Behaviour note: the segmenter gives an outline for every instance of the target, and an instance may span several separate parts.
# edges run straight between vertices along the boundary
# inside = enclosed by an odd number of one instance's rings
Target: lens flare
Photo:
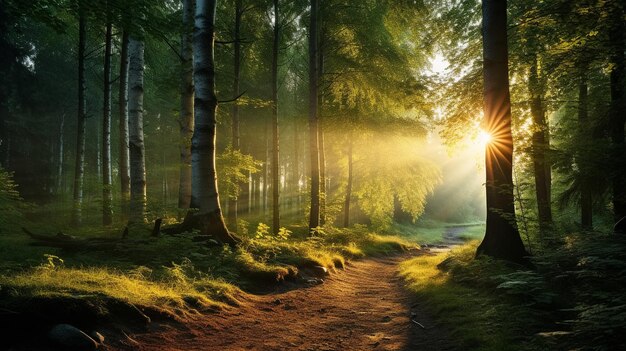
[[[481,146],[486,146],[493,141],[493,136],[489,133],[487,131],[481,130],[478,135],[476,139],[476,142]]]

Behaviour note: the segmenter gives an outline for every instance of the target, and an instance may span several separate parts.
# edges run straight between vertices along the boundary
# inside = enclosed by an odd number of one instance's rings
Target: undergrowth
[[[369,255],[383,255],[408,249],[416,245],[397,237],[373,234],[363,226],[352,229],[320,228],[313,237],[301,228],[284,228],[276,235],[270,234],[266,225],[260,223],[255,230],[242,235],[243,241],[237,248],[193,241],[193,235],[150,237],[150,226],[135,227],[129,238],[118,242],[111,248],[72,251],[52,248],[29,246],[30,239],[22,232],[13,232],[0,238],[0,252],[4,254],[0,267],[0,295],[4,297],[1,304],[10,304],[12,298],[49,297],[103,296],[139,306],[164,308],[175,315],[187,310],[220,308],[227,304],[236,305],[242,293],[240,288],[253,290],[285,280],[294,280],[310,274],[319,274],[318,265],[332,272],[345,267],[346,260],[360,258]],[[104,231],[82,227],[67,231],[72,235],[85,238],[106,236]],[[108,228],[108,235],[115,238],[122,228]],[[39,233],[43,229],[35,227]]]
[[[626,348],[626,301],[623,296],[623,288],[626,284],[626,240],[622,237],[584,233],[565,236],[559,243],[536,254],[532,259],[537,269],[532,270],[484,257],[474,258],[477,242],[472,242],[446,253],[416,257],[401,264],[400,273],[406,279],[409,289],[417,294],[440,324],[446,326],[461,343],[462,349],[483,350],[544,350],[548,349],[585,350],[616,350]]]

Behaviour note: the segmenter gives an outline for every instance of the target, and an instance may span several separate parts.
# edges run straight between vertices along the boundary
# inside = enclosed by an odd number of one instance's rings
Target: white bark
[[[214,35],[216,0],[197,0],[196,5],[193,45],[194,53],[194,83],[195,87],[194,110],[194,131],[192,139],[192,192],[191,207],[199,210],[196,216],[201,225],[201,231],[206,234],[214,235],[216,240],[233,245],[239,240],[229,233],[224,222],[220,206],[215,165],[216,125],[217,98],[215,92]]]
[[[146,205],[146,183],[145,160],[145,152],[143,126],[143,101],[144,91],[143,87],[144,65],[144,42],[131,37],[129,38],[129,74],[128,78],[129,94],[129,146],[131,187],[130,214],[131,220],[142,222],[145,220]]]

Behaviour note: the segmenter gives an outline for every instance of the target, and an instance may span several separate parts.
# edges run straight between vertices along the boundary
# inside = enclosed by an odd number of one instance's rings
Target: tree
[[[79,2],[79,31],[78,54],[78,99],[77,122],[77,134],[74,180],[72,223],[78,226],[82,221],[83,186],[84,182],[85,135],[86,121],[86,111],[85,94],[86,90],[85,75],[85,59],[86,37],[86,17],[82,2]]]
[[[348,142],[348,173],[346,189],[343,211],[344,211],[343,227],[347,228],[350,224],[350,209],[352,193],[353,181],[353,143],[352,134],[350,134]]]
[[[112,38],[112,24],[107,13],[107,18],[105,40],[104,67],[104,95],[102,141],[102,192],[103,198],[102,202],[103,208],[103,225],[110,225],[112,222],[112,184],[111,161],[111,72]]]
[[[588,133],[589,124],[588,115],[588,88],[586,67],[581,67],[579,81],[578,85],[579,89],[578,96],[578,130],[581,141]],[[589,230],[593,229],[593,195],[591,189],[592,178],[591,180],[586,172],[582,175],[580,197],[581,227],[584,229]],[[581,159],[582,167],[586,167],[591,162],[588,150],[581,150],[579,157]]]
[[[191,198],[191,139],[193,134],[194,120],[193,112],[194,108],[193,64],[193,50],[192,46],[193,36],[193,22],[194,0],[183,0],[182,22],[181,45],[181,52],[180,56],[181,60],[180,75],[181,86],[180,90],[181,98],[181,106],[179,119],[180,137],[180,171],[179,184],[178,207],[182,209],[189,209]]]
[[[540,75],[537,54],[532,55],[528,80],[530,99],[530,108],[533,122],[532,151],[535,185],[538,211],[538,217],[540,229],[545,230],[551,226],[552,222],[551,197],[551,174],[550,163],[548,159],[547,152],[549,148],[549,132],[545,110],[543,105],[544,91],[544,80]]]
[[[129,129],[128,98],[128,58],[129,36],[127,31],[123,30],[121,38],[120,66],[118,100],[119,112],[119,123],[118,127],[119,135],[119,158],[118,158],[121,189],[121,206],[122,216],[125,220],[128,215],[128,209],[130,198],[130,176],[129,153]]]
[[[309,141],[310,163],[311,181],[309,228],[312,229],[319,227],[320,223],[320,171],[318,141],[318,117],[317,113],[318,99],[318,75],[317,71],[318,67],[318,25],[317,20],[318,4],[318,0],[310,0],[309,44],[308,42],[309,50]]]
[[[611,64],[610,77],[610,112],[609,121],[610,134],[612,146],[612,166],[613,206],[615,223],[626,215],[626,175],[624,175],[625,166],[625,134],[624,127],[626,120],[626,61],[624,53],[625,47],[624,29],[625,31],[623,2],[617,1],[610,2],[610,21],[611,25],[609,29],[610,51],[609,55]]]
[[[216,115],[218,102],[215,91],[215,64],[214,60],[215,38],[215,17],[217,0],[197,0],[195,16],[193,45],[194,59],[194,84],[195,88],[194,107],[194,130],[192,140],[192,190],[191,207],[198,210],[197,213],[189,213],[185,221],[200,229],[203,234],[212,235],[221,242],[234,245],[241,240],[229,232],[224,221],[220,205],[215,165],[216,153]]]
[[[141,222],[145,221],[146,206],[146,185],[145,152],[143,124],[144,76],[144,43],[142,39],[138,39],[132,34],[129,39],[129,139],[130,177],[131,188],[130,209],[130,219],[134,222]]]
[[[243,8],[242,0],[235,0],[235,18],[233,44],[233,96],[236,100],[238,98],[240,87],[241,61],[241,24],[242,16],[244,11]],[[239,110],[239,106],[235,100],[232,107],[232,149],[236,151],[240,150],[240,131]],[[239,195],[233,196],[231,195],[228,199],[228,219],[229,225],[233,228],[237,228],[237,222],[239,207]],[[234,186],[239,186],[238,184]]]
[[[511,132],[511,109],[508,74],[507,15],[507,2],[503,0],[482,0],[483,40],[484,113],[487,130],[494,140],[487,145],[485,157],[486,167],[486,183],[487,213],[485,237],[477,249],[477,253],[517,262],[524,262],[527,254],[517,228],[514,205],[512,173],[513,161],[513,140]]]
[[[272,229],[274,233],[278,233],[280,226],[280,211],[279,194],[280,190],[279,186],[280,182],[279,163],[279,135],[278,112],[278,68],[280,37],[280,21],[278,0],[273,0],[274,12],[274,22],[271,71],[272,81],[272,160],[271,164],[272,184]]]

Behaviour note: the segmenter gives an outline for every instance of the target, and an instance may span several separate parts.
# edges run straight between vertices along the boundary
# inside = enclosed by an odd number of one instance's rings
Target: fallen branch
[[[422,324],[412,319],[411,318],[411,322],[415,323],[416,324],[422,328],[423,329],[427,329]]]

